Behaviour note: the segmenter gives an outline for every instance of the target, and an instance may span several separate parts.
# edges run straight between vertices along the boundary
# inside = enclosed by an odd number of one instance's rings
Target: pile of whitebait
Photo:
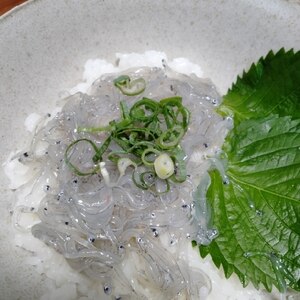
[[[40,222],[31,228],[32,234],[65,257],[72,268],[98,281],[103,288],[103,295],[108,299],[199,299],[210,291],[210,281],[203,271],[190,267],[182,253],[188,243],[209,244],[218,233],[211,223],[210,211],[205,198],[209,180],[208,170],[215,166],[223,174],[223,163],[220,158],[220,148],[231,125],[231,119],[224,119],[213,111],[221,100],[211,82],[193,76],[189,77],[172,72],[166,67],[165,69],[153,68],[130,69],[126,73],[105,75],[94,82],[87,94],[78,93],[67,98],[63,109],[53,118],[46,118],[39,124],[30,147],[27,151],[19,155],[19,161],[33,170],[36,176],[26,185],[33,186],[31,194],[43,183],[45,195],[38,205],[27,209],[38,215]],[[168,108],[165,122],[155,109],[168,101],[174,103]],[[136,117],[133,128],[139,128],[130,133],[120,127],[129,125],[124,121]],[[168,117],[177,123],[164,124]],[[142,136],[146,138],[144,143],[137,139]],[[163,137],[150,135],[154,131]],[[155,125],[149,118],[156,118]],[[138,127],[143,122],[144,129]],[[143,159],[137,157],[138,151]]]

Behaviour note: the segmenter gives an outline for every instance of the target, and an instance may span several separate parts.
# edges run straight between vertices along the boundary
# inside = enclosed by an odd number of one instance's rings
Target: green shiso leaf
[[[261,58],[256,64],[252,64],[248,72],[244,72],[242,76],[237,78],[237,81],[223,98],[223,101],[218,110],[222,115],[233,115],[235,124],[239,123],[243,120],[267,116],[271,114],[277,114],[280,116],[291,116],[300,118],[300,51],[296,53],[292,50],[286,52],[282,49],[275,54],[271,50],[265,58]]]
[[[227,167],[226,174],[230,180],[226,185],[218,171],[213,169],[210,173],[211,183],[207,193],[207,198],[212,208],[214,226],[219,229],[219,236],[207,246],[200,245],[200,255],[204,257],[210,254],[217,268],[222,266],[226,277],[230,277],[233,272],[237,274],[244,286],[251,282],[258,288],[261,284],[269,291],[275,286],[283,293],[288,286],[300,292],[300,52],[295,53],[291,50],[286,53],[283,49],[276,53],[270,52],[266,57],[261,59],[232,86],[218,110],[225,116],[232,116],[234,120],[234,127],[228,135],[223,146],[224,153],[227,158]]]

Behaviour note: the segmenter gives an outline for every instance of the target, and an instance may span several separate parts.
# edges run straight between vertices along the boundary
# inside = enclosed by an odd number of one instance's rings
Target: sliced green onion
[[[100,161],[101,159],[102,161],[102,157],[105,152],[108,148],[112,138],[111,135],[103,142],[103,143],[100,148],[97,149],[96,153],[93,157],[93,162],[96,163]]]
[[[166,179],[173,175],[174,173],[174,163],[170,156],[168,154],[164,153],[162,153],[155,159],[154,164],[154,168],[156,173],[158,177],[162,179]]]
[[[130,127],[122,130],[116,131],[113,134],[113,139],[123,150],[131,153],[140,157],[144,149],[137,148],[136,145],[140,145],[140,146],[146,142],[156,141],[155,140],[156,136],[154,134],[151,130],[147,128],[137,127]]]
[[[131,148],[132,145],[131,144],[128,140],[122,139],[123,138],[112,137],[112,140],[116,142],[115,143],[121,147],[124,151],[128,152],[128,149]]]
[[[147,156],[150,154],[152,154],[156,155],[156,156],[161,154],[161,152],[156,149],[152,148],[148,148],[144,150],[141,157],[142,161],[145,164],[143,165],[149,166],[153,166],[154,164],[155,159],[151,160],[153,161],[147,160]]]
[[[130,80],[130,77],[127,75],[122,75],[113,80],[114,85],[117,86],[123,86],[127,84]]]
[[[182,97],[178,96],[174,96],[174,97],[165,98],[160,100],[160,105],[164,107],[165,106],[178,106],[176,107],[182,106]]]
[[[149,129],[150,132],[154,132],[156,136],[160,136],[162,133],[162,129],[160,127],[161,124],[160,123],[158,120],[154,120],[144,125]]]
[[[180,124],[186,133],[186,131],[187,131],[190,118],[190,112],[184,107],[183,107],[179,109],[176,115],[176,124]],[[180,121],[178,121],[178,116],[181,115],[182,120]]]
[[[138,95],[144,91],[146,87],[146,83],[144,79],[142,78],[140,78],[133,80],[132,81],[128,75],[121,75],[113,81],[115,86],[125,95],[132,96]]]
[[[129,141],[131,144],[135,144],[136,141],[138,137],[138,133],[135,131],[136,132],[131,132],[129,135]]]
[[[139,148],[143,149],[146,148],[154,148],[155,146],[156,145],[152,142],[144,141],[139,141],[141,142],[136,142],[132,147],[128,149],[128,153],[129,151],[130,153],[134,151],[134,149]]]
[[[95,152],[99,151],[95,143],[94,144],[91,140],[83,138],[84,139],[79,139],[71,143],[67,148],[65,152],[64,157],[65,162],[68,166],[75,174],[79,176],[83,176],[95,174],[99,171],[99,166],[96,166],[90,170],[86,172],[81,170],[73,164],[71,163],[69,155],[74,146],[75,146],[79,143],[84,142],[86,142],[91,145]]]
[[[82,132],[93,133],[105,131],[109,131],[113,129],[112,128],[111,126],[105,126],[103,127],[79,127],[77,128],[77,132]]]
[[[125,155],[129,154],[125,151],[113,151],[109,153],[107,157],[108,159],[109,160],[115,163],[119,162],[118,161],[121,157],[121,155]]]
[[[177,125],[169,129],[162,133],[158,139],[158,145],[163,149],[171,149],[177,146],[182,138],[184,134],[184,130],[181,126]]]
[[[144,150],[148,148],[153,148],[157,146],[152,142],[144,141],[140,141],[142,142],[135,142],[133,146],[127,150],[127,152],[135,155],[139,157],[139,158],[142,163],[141,156]]]
[[[149,128],[137,127],[130,127],[126,128],[118,130],[114,133],[114,137],[119,137],[123,135],[123,136],[127,137],[134,132],[144,134],[144,136],[148,135],[148,139],[152,139],[153,140],[155,139],[155,135]]]
[[[133,182],[137,187],[142,189],[144,190],[148,190],[149,187],[144,183],[141,180],[141,174],[137,174],[139,173],[135,170],[132,174],[132,178]],[[139,180],[136,179],[137,175],[139,175],[138,178],[139,176]]]
[[[124,119],[130,119],[129,113],[129,109],[125,101],[120,101],[120,106],[123,120]]]
[[[149,188],[155,183],[156,174],[154,172],[150,171],[147,171],[140,174],[140,179],[143,184]]]
[[[100,171],[107,184],[111,186],[109,175],[104,162],[102,161],[105,153],[107,153],[107,159],[117,164],[120,174],[119,180],[125,174],[126,170],[129,166],[133,166],[135,170],[132,175],[133,182],[140,188],[145,190],[149,189],[154,193],[159,194],[168,192],[170,188],[168,179],[170,178],[173,182],[182,182],[186,180],[185,154],[179,145],[181,140],[188,128],[190,114],[186,107],[182,106],[182,97],[175,97],[165,98],[158,102],[148,98],[143,98],[137,102],[129,109],[125,101],[120,102],[121,119],[111,121],[108,126],[100,127],[77,127],[78,133],[82,132],[95,133],[103,131],[109,132],[109,135],[99,148],[95,143],[88,139],[80,139],[75,141],[69,145],[65,153],[65,160],[68,166],[78,175],[84,176],[96,173]],[[70,152],[76,144],[83,141],[89,143],[95,151],[95,153],[92,159],[95,167],[85,173],[70,162]],[[114,84],[119,88],[131,88],[135,80],[131,81],[128,75],[123,75],[114,80]],[[165,180],[166,184],[166,190],[160,192],[152,185],[157,181]],[[109,145],[112,141],[122,149],[113,151],[108,152]],[[142,165],[146,167],[146,171],[140,174],[136,171],[138,165]],[[149,175],[151,178],[150,182],[148,179]]]
[[[185,132],[187,131],[189,122],[190,114],[190,113],[187,108],[185,108],[182,104],[182,98],[180,97],[173,97],[169,98],[161,99],[160,104],[162,108],[166,123],[168,127],[169,128],[175,125],[175,124],[180,125],[182,126]],[[181,118],[181,120],[179,120],[179,115]]]
[[[151,99],[145,98],[141,100],[136,102],[132,107],[130,111],[130,117],[135,120],[142,121],[151,121],[158,115],[160,108],[159,103]]]
[[[113,124],[109,124],[112,126],[112,131],[119,130],[130,127],[131,126],[133,121],[129,118],[128,119],[124,119],[117,123],[116,124],[115,120]]]

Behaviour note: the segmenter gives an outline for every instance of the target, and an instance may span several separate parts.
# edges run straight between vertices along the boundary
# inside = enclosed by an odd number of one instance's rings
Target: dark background
[[[0,15],[1,15],[8,11],[17,5],[21,4],[27,1],[28,0],[0,0]]]

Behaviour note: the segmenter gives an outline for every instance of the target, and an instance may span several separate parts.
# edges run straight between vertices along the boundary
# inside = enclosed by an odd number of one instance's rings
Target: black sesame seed
[[[48,185],[46,185],[45,188],[48,192],[50,190],[50,186]]]
[[[30,211],[34,211],[34,207],[32,207],[31,206]]]
[[[28,152],[26,152],[22,155],[24,155],[24,157],[28,157],[29,156]]]
[[[46,114],[48,115],[46,116],[51,117],[51,114],[49,113]]]
[[[205,148],[208,148],[208,144],[206,143],[203,144]]]
[[[65,225],[68,225],[69,223],[70,222],[65,222]]]
[[[47,211],[48,210],[45,206],[44,210]]]

